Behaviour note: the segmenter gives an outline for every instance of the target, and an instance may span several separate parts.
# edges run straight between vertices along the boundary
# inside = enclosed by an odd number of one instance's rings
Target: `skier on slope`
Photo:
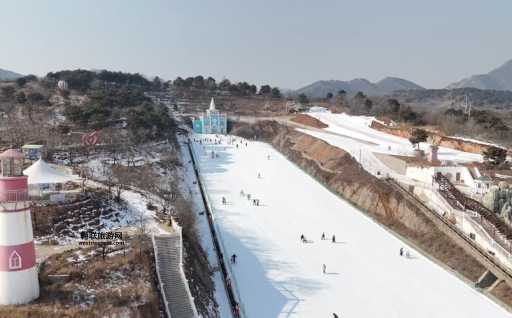
[[[259,172],[257,176],[260,180],[261,177],[261,174]]]
[[[325,234],[323,231],[321,238],[321,240],[325,240]]]
[[[336,243],[336,239],[334,234],[332,237],[332,243]]]
[[[335,313],[333,313],[333,318],[339,318],[339,316]]]
[[[404,251],[403,247],[401,247],[399,252],[401,257],[402,255],[403,257]]]
[[[300,238],[303,243],[304,243],[306,239],[305,238],[304,233],[303,235],[302,233]]]
[[[326,265],[324,264],[323,263],[322,268],[323,274],[326,274]]]
[[[239,306],[240,305],[236,304],[233,310],[234,315],[236,318],[240,317],[240,311]]]

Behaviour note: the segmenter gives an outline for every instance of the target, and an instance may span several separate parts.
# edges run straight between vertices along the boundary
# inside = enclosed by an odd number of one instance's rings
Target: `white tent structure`
[[[28,176],[29,194],[32,195],[41,196],[42,192],[52,192],[56,189],[56,185],[65,183],[69,181],[78,181],[80,178],[76,175],[68,174],[62,171],[56,169],[41,159],[40,159],[23,171],[24,175]]]
[[[28,185],[37,184],[46,184],[61,183],[65,183],[69,181],[76,181],[80,178],[76,175],[73,175],[62,172],[54,168],[45,162],[41,158],[33,164],[22,172],[24,175],[28,176]]]

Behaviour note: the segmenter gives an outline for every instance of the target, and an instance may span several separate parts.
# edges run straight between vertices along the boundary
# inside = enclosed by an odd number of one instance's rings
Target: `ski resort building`
[[[210,104],[209,109],[198,117],[193,119],[193,128],[194,132],[202,134],[227,134],[227,118],[226,114],[218,111],[215,106],[214,100],[212,97]]]
[[[28,186],[27,181],[28,177],[23,175],[22,171],[23,167],[24,155],[16,150],[10,149],[0,154],[1,171],[0,176],[0,305],[21,304],[27,303],[39,297],[39,285],[30,208],[30,203],[28,199]]]
[[[45,153],[45,149],[46,150],[44,145],[27,144],[23,146],[22,147],[22,151],[27,159],[32,160],[37,160],[43,157]]]
[[[409,156],[405,156],[384,154],[375,154],[375,157],[384,165],[396,174],[395,177],[403,176],[410,180],[427,184],[433,184],[433,179],[437,174],[441,174],[445,177],[462,192],[468,195],[483,195],[489,191],[494,183],[494,180],[488,176],[482,174],[476,166],[466,163],[457,163],[437,160],[437,155],[430,153],[427,158],[421,158]]]
[[[419,164],[409,163],[406,168],[406,172],[405,174],[408,178],[426,183],[432,183],[433,178],[438,174],[442,174],[444,176],[461,191],[467,194],[473,194],[482,195],[488,192],[493,184],[493,181],[490,177],[482,175],[477,167],[470,167],[462,165],[430,165],[423,163]]]

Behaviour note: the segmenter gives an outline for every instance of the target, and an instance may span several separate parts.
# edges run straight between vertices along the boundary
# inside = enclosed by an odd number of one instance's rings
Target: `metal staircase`
[[[198,316],[182,267],[182,240],[180,230],[177,234],[161,235],[154,235],[152,239],[155,253],[156,268],[165,304],[167,315],[171,318],[194,318]]]
[[[488,209],[476,200],[467,197],[462,193],[450,182],[448,178],[440,173],[437,173],[433,178],[438,185],[439,186],[438,191],[441,195],[454,208],[469,212],[474,212],[472,219],[482,225],[486,232],[502,247],[509,252],[512,252],[512,229],[492,211]]]

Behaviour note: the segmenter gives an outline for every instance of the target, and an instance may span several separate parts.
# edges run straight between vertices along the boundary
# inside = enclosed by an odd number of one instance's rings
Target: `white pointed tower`
[[[218,111],[215,104],[214,98],[212,96],[210,103],[209,108],[199,116],[192,121],[193,127],[194,132],[204,134],[227,134],[227,115]]]
[[[216,111],[216,107],[215,104],[214,99],[212,96],[209,108],[209,111]]]
[[[0,154],[0,165],[1,169],[0,176],[0,305],[17,304],[27,303],[39,297],[39,285],[31,218],[28,194],[27,176],[22,174],[24,155],[16,150],[10,149]]]

